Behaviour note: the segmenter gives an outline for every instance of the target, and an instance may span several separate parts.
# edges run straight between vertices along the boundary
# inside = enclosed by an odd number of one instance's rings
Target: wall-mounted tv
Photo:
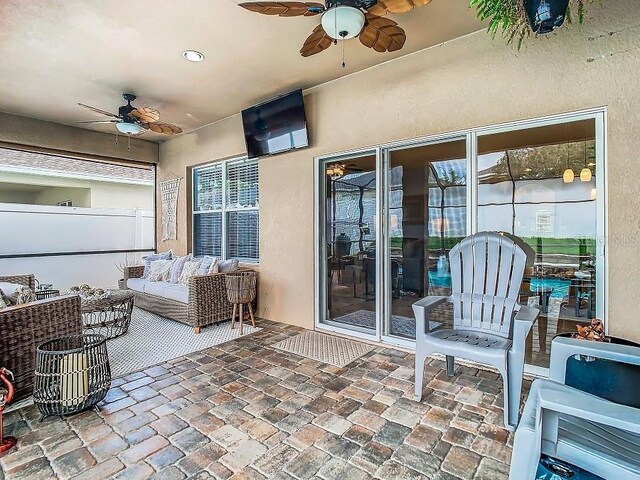
[[[309,146],[302,90],[297,90],[280,97],[252,107],[242,111],[242,117],[248,157],[253,158],[280,153],[291,150]]]

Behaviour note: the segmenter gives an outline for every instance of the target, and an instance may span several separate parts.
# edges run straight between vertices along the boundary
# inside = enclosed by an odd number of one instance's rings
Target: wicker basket
[[[34,394],[33,398],[43,417],[55,415],[68,415],[91,408],[104,399],[111,385],[111,376],[105,336],[96,334],[86,334],[53,339],[39,346],[36,352],[36,364]]]
[[[243,271],[241,272],[225,274],[226,290],[228,299],[231,304],[244,304],[253,302],[256,296],[257,271]]]

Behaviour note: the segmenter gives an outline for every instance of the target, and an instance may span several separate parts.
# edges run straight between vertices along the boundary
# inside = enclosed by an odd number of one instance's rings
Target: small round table
[[[132,311],[134,302],[134,293],[129,290],[108,290],[108,295],[102,298],[81,297],[81,305],[84,328],[85,333],[94,333],[104,335],[107,339],[111,339],[127,333],[130,324]]]
[[[111,385],[111,376],[105,336],[96,334],[85,334],[85,335],[62,337],[48,341],[37,347],[36,354],[36,363],[33,399],[43,417],[55,415],[69,415],[94,407],[104,399]]]

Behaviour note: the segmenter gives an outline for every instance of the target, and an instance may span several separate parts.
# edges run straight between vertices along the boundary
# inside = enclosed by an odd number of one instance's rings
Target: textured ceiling
[[[356,38],[345,43],[347,68],[341,68],[341,48],[335,46],[306,60],[299,55],[300,46],[319,21],[319,17],[279,18],[250,13],[236,5],[242,0],[191,0],[184,2],[161,0],[111,1],[55,0],[0,0],[0,111],[68,124],[103,118],[76,105],[80,101],[115,113],[122,102],[120,93],[131,92],[139,96],[136,105],[159,108],[164,121],[174,123],[189,131],[236,113],[251,105],[296,88],[307,88],[409,53],[476,31],[482,27],[468,7],[468,0],[434,0],[427,6],[393,17],[407,32],[408,38],[404,49],[393,54],[381,54],[363,47]],[[206,54],[205,62],[191,63],[182,58],[181,51],[194,48]],[[86,127],[107,132],[115,131],[112,124]],[[159,140],[167,137],[147,132],[143,138]]]

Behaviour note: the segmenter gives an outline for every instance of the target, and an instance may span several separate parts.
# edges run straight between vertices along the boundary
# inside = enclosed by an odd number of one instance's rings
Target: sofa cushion
[[[205,256],[200,259],[197,259],[201,261],[200,268],[198,272],[198,275],[205,275],[209,273],[210,273],[210,268],[213,262],[217,262],[217,257],[205,255]]]
[[[127,287],[132,290],[139,292],[144,293],[144,288],[146,284],[148,282],[146,279],[142,278],[129,278],[127,281]]]
[[[171,270],[174,260],[158,260],[151,263],[150,272],[149,270],[148,280],[152,282],[165,282],[170,280]]]
[[[188,286],[179,284],[174,284],[170,283],[165,286],[163,293],[164,298],[172,299],[185,304],[189,302],[189,293]]]
[[[183,269],[186,262],[192,260],[192,254],[178,257],[177,256],[171,268],[171,270],[169,282],[175,284],[179,283],[179,279]]]
[[[172,259],[172,252],[170,249],[168,252],[164,252],[155,254],[151,254],[143,257],[142,258],[145,264],[144,267],[143,278],[147,278],[149,274],[150,270],[151,263],[157,260],[165,260]]]
[[[189,295],[188,286],[166,282],[154,282],[143,279],[128,279],[127,286],[132,290],[151,295],[177,301],[183,303],[188,303]]]
[[[24,285],[14,283],[4,282],[0,282],[0,291],[5,298],[8,305],[14,305],[17,303],[17,299],[23,286]]]
[[[239,261],[238,259],[229,259],[223,261],[219,263],[219,272],[222,273],[227,273],[232,272],[238,269]]]

